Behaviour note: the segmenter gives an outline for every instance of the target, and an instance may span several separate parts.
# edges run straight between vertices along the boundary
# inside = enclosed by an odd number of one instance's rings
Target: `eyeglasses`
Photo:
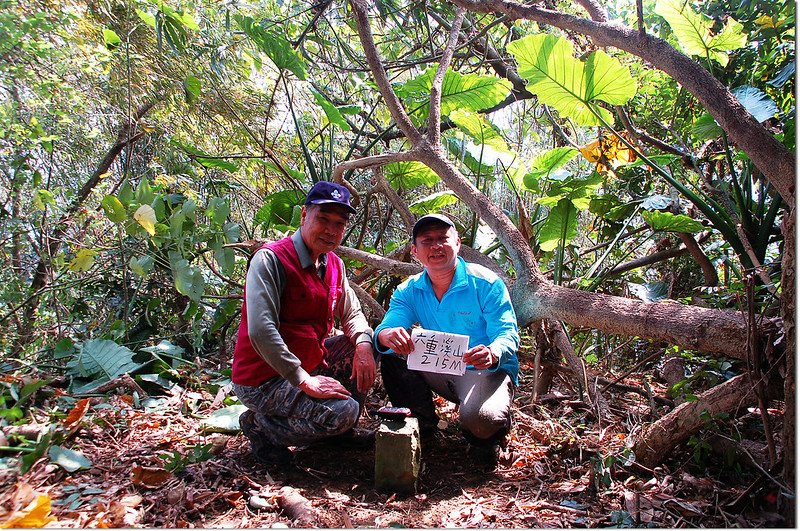
[[[419,247],[429,248],[438,245],[447,245],[450,240],[450,236],[448,235],[434,238],[430,238],[418,239],[415,245]]]

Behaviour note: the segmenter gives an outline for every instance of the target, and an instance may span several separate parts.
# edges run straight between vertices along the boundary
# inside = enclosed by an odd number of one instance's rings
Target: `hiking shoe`
[[[240,415],[239,422],[242,433],[249,439],[253,456],[261,463],[267,465],[285,465],[290,463],[293,457],[292,452],[286,447],[274,445],[265,440],[260,434],[255,424],[255,416],[253,411],[248,409]]]
[[[337,446],[348,447],[365,448],[374,445],[375,439],[375,431],[361,428],[353,428],[343,433],[322,439],[320,442],[324,444],[332,444]]]

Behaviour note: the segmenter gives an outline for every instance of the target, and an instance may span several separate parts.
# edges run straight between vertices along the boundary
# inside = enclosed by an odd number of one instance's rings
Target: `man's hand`
[[[360,393],[367,393],[374,383],[376,376],[376,366],[374,358],[372,343],[363,342],[356,344],[352,370],[350,378],[356,380],[356,384],[357,388]]]
[[[475,367],[477,369],[485,369],[490,367],[496,363],[499,359],[492,351],[491,348],[484,345],[478,345],[464,352],[464,362]]]
[[[409,333],[404,327],[396,327],[394,328],[388,328],[381,330],[378,336],[378,340],[384,347],[392,349],[395,353],[403,355],[408,355],[415,349]]]
[[[311,397],[324,399],[326,398],[345,399],[351,396],[351,393],[336,379],[329,377],[328,376],[311,376],[299,384],[298,388]]]

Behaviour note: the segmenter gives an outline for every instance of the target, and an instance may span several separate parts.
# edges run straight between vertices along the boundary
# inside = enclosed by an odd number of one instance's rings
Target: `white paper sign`
[[[463,359],[464,352],[469,348],[469,336],[416,328],[412,332],[411,338],[414,345],[414,349],[407,359],[407,365],[409,369],[446,374],[461,375],[465,374],[466,366]]]

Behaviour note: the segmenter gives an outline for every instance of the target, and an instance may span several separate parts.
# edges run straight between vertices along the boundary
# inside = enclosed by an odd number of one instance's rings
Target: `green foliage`
[[[715,60],[723,66],[728,64],[728,52],[743,47],[747,42],[747,36],[742,30],[742,25],[731,17],[727,19],[724,28],[716,34],[712,33],[713,19],[704,14],[695,12],[689,3],[682,0],[660,0],[656,5],[656,13],[667,20],[681,45],[687,54]]]
[[[476,74],[461,74],[449,69],[445,74],[441,89],[441,116],[446,116],[455,111],[470,111],[475,112],[493,107],[502,101],[508,96],[510,89],[510,83],[506,80],[495,77]],[[396,93],[405,100],[412,118],[418,124],[424,123],[428,116],[431,85],[437,69],[432,66],[420,75],[402,85],[395,86]]]
[[[103,339],[93,339],[84,343],[66,366],[67,374],[78,380],[89,380],[91,381],[75,389],[75,392],[82,393],[88,392],[100,385],[119,376],[133,372],[141,368],[142,364],[138,363],[133,360],[134,353],[129,349],[112,341]]]
[[[248,37],[255,43],[259,50],[270,58],[278,69],[291,71],[299,80],[306,80],[306,65],[302,58],[283,37],[269,32],[259,25],[250,17],[238,15],[234,17],[239,25]]]
[[[409,207],[412,212],[421,216],[428,213],[442,211],[446,206],[458,203],[458,198],[451,192],[436,192],[434,193],[419,199],[410,204]]]
[[[385,168],[386,177],[392,186],[398,189],[412,189],[423,185],[428,187],[432,187],[440,180],[437,174],[423,163],[414,161],[412,162],[399,162],[387,164]]]
[[[321,106],[329,121],[345,131],[350,131],[351,129],[350,125],[344,118],[340,110],[336,107],[324,96],[311,86],[310,90],[312,93],[317,104]]]
[[[202,420],[200,426],[202,431],[207,432],[230,433],[235,433],[240,430],[239,417],[247,408],[241,404],[237,404],[216,410],[210,415]]]
[[[655,231],[694,233],[700,232],[703,228],[702,224],[695,220],[687,216],[673,214],[669,212],[649,211],[642,211],[642,216],[647,224]]]
[[[529,173],[525,174],[524,184],[527,189],[533,192],[540,193],[541,189],[539,183],[540,179],[547,179],[553,181],[563,180],[561,173],[555,173],[559,170],[579,153],[579,150],[569,147],[559,147],[544,152],[538,155],[533,161]]]
[[[519,74],[529,80],[528,89],[536,93],[542,102],[555,108],[565,117],[571,118],[581,125],[590,126],[613,122],[610,112],[595,103],[601,101],[614,105],[623,105],[636,93],[636,84],[625,67],[602,51],[593,52],[584,62],[573,57],[573,45],[566,39],[548,33],[528,36],[510,43],[507,48],[519,63]]]
[[[186,448],[190,451],[185,455],[181,454],[178,450],[174,450],[170,453],[164,453],[159,456],[164,461],[166,470],[174,472],[178,472],[186,468],[186,466],[206,461],[215,457],[211,452],[213,444],[209,443],[204,445],[190,445]]]

